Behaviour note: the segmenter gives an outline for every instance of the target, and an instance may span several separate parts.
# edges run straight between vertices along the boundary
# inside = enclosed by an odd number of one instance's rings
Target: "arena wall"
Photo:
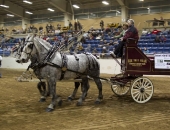
[[[116,60],[110,59],[99,59],[100,65],[100,71],[101,73],[110,74],[116,74],[120,73],[120,66],[114,61]],[[2,68],[17,69],[27,69],[27,68],[29,64],[29,63],[20,64],[16,62],[15,63],[15,58],[11,57],[4,57],[2,63]]]

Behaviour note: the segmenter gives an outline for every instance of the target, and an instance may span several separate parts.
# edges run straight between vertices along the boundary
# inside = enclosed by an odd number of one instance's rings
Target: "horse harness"
[[[64,77],[66,71],[68,70],[67,65],[68,59],[65,53],[59,53],[61,54],[62,64],[61,66],[55,64],[49,61],[53,58],[53,57],[56,51],[57,51],[61,48],[59,46],[53,45],[53,47],[51,48],[47,54],[48,55],[44,58],[43,62],[38,62],[38,61],[37,59],[28,66],[27,70],[29,70],[29,68],[33,69],[34,72],[41,68],[46,67],[44,66],[48,65],[62,69],[61,70],[61,74],[60,79],[61,81]],[[74,56],[77,62],[79,61],[79,59],[74,53]],[[78,69],[79,67],[79,62],[78,64]]]

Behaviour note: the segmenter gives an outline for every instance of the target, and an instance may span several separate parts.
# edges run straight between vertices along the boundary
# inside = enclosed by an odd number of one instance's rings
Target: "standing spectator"
[[[0,66],[1,68],[2,60],[2,56],[0,54]],[[2,76],[0,71],[0,73],[0,79]]]
[[[69,30],[72,30],[73,25],[71,24],[73,23],[69,22]]]
[[[165,21],[164,20],[162,16],[160,18],[159,26],[162,25],[164,26]]]
[[[43,27],[41,25],[39,28],[39,34],[42,34],[43,32]]]
[[[100,22],[100,26],[103,31],[104,28],[104,21],[102,19]]]
[[[61,25],[59,24],[57,24],[57,29],[60,30],[61,30]]]
[[[77,22],[75,22],[74,25],[75,31],[77,31]]]
[[[77,23],[78,31],[81,31],[82,27],[80,22],[78,21]]]

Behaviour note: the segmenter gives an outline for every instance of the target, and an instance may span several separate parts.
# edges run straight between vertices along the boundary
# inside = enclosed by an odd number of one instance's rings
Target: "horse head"
[[[18,54],[20,55],[17,60],[19,63],[24,63],[28,62],[31,57],[31,55],[32,55],[37,52],[35,52],[34,41],[34,35],[29,34],[26,38],[24,44],[20,46],[20,48],[18,50]]]

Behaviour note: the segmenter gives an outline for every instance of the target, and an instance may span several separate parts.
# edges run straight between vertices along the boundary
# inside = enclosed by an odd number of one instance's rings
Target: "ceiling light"
[[[141,1],[145,1],[143,0],[138,0]]]
[[[54,10],[50,8],[47,8],[47,10],[54,12]]]
[[[15,16],[11,14],[7,14],[7,16],[13,17]]]
[[[77,5],[73,5],[74,8],[81,8]]]
[[[102,1],[103,4],[108,5],[110,4],[106,1]]]
[[[116,11],[118,13],[122,13],[120,11]]]
[[[33,3],[27,0],[24,0],[22,1],[28,4],[32,4]]]
[[[30,14],[34,14],[32,12],[27,11],[24,13]]]
[[[1,4],[0,6],[5,8],[9,8],[9,6]]]

